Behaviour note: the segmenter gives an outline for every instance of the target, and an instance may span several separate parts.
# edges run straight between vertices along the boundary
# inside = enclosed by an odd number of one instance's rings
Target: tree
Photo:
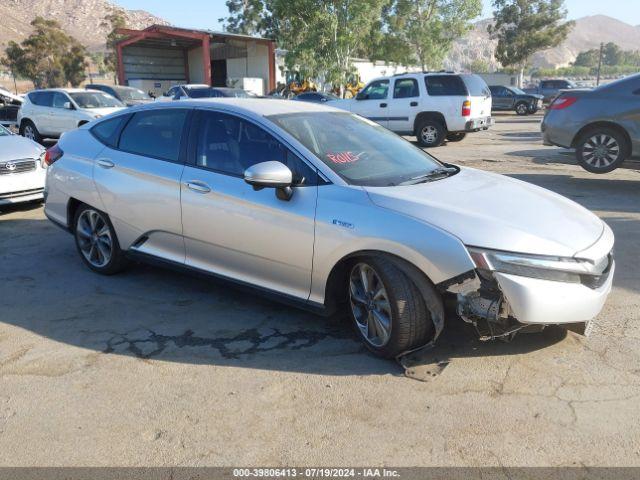
[[[603,61],[604,65],[611,66],[615,66],[624,64],[624,53],[619,46],[612,42],[608,42],[610,43],[605,44],[603,50]]]
[[[271,11],[272,0],[227,0],[226,5],[229,12],[229,16],[218,20],[224,23],[224,27],[226,31],[237,34],[271,36],[271,26],[274,20]]]
[[[573,64],[574,66],[579,67],[595,67],[598,65],[598,61],[600,53],[599,49],[592,49],[585,51],[581,52],[577,55],[576,59]]]
[[[489,63],[485,60],[480,58],[474,60],[465,67],[472,73],[487,73],[491,71]]]
[[[504,67],[517,67],[520,71],[520,84],[526,67],[531,56],[539,51],[557,46],[565,40],[575,22],[564,22],[567,14],[564,4],[564,0],[493,0],[494,14],[494,24],[488,27],[488,31],[493,38],[498,40],[495,55]]]
[[[393,0],[383,12],[386,32],[382,36],[382,46],[380,50],[389,59],[405,65],[420,65],[424,71],[428,68],[436,69],[441,68],[444,58],[449,51],[454,40],[464,35],[471,27],[471,21],[482,13],[482,5],[481,0]]]
[[[104,67],[109,71],[114,72],[114,82],[117,83],[117,76],[115,73],[118,69],[118,58],[116,48],[117,43],[125,37],[116,31],[121,28],[126,28],[126,18],[121,10],[115,10],[105,16],[101,24],[102,27],[106,27],[110,29],[109,33],[107,35],[105,44],[106,48],[106,52],[104,56]]]
[[[50,87],[61,87],[70,83],[74,86],[78,85],[86,78],[84,72],[86,65],[86,49],[74,38],[66,34],[61,28],[58,22],[37,17],[31,22],[34,32],[20,44],[10,41],[5,51],[5,56],[2,60],[3,64],[9,67],[14,74],[31,80],[37,88]]]
[[[285,60],[288,69],[300,72],[303,77],[323,77],[326,82],[343,86],[353,71],[352,58],[362,51],[373,26],[380,18],[382,8],[387,0],[298,0],[293,9],[289,0],[271,0],[271,13],[278,21],[271,26],[277,34],[280,46],[288,51]]]

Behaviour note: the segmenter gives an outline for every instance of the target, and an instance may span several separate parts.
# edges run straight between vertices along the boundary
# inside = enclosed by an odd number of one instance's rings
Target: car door
[[[196,116],[198,128],[193,129],[189,144],[190,160],[182,176],[182,213],[187,265],[304,300],[309,296],[311,281],[317,187],[317,173],[287,147],[259,125],[234,115],[201,109]],[[243,180],[244,169],[257,163],[276,160],[286,163],[294,172],[294,195],[287,201],[278,199],[273,188],[256,190]]]
[[[126,126],[115,125],[122,129],[118,141],[113,143],[106,141],[106,147],[95,159],[94,180],[102,202],[104,211],[108,214],[118,232],[121,248],[134,250],[184,264],[184,243],[182,239],[180,196],[180,180],[184,166],[181,144],[190,110],[179,108],[142,110],[132,115],[123,115],[99,124],[94,128],[125,118]]]
[[[402,132],[409,133],[413,132],[413,126],[416,114],[420,108],[420,95],[418,81],[414,78],[398,78],[394,79],[393,92],[393,98],[388,107],[388,128],[395,132]]]
[[[389,102],[388,98],[389,92],[389,79],[374,80],[369,84],[356,96],[351,105],[351,111],[378,123],[388,128],[388,112]]]
[[[36,126],[41,135],[54,135],[54,128],[52,124],[52,116],[54,92],[48,91],[41,91],[30,94],[33,106],[29,116]]]
[[[513,106],[513,101],[514,97],[513,92],[503,86],[501,86],[496,88],[496,95],[493,99],[493,104],[500,110],[511,110]]]
[[[78,121],[75,108],[69,97],[65,93],[59,92],[53,92],[53,102],[50,117],[51,133],[58,136],[67,131],[75,129],[77,126]]]

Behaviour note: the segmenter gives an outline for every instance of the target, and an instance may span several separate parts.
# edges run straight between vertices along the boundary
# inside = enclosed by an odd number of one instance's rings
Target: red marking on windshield
[[[357,154],[352,153],[350,150],[346,152],[332,153],[328,153],[326,156],[333,162],[337,164],[352,163],[358,161],[365,152],[361,152]]]

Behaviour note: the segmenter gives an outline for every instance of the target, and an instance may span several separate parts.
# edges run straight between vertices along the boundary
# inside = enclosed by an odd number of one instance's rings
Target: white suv
[[[41,142],[43,138],[58,138],[65,132],[76,128],[81,125],[124,108],[124,104],[110,95],[97,91],[89,91],[82,89],[46,89],[31,91],[26,95],[17,118],[20,134],[37,142]]]
[[[363,88],[354,99],[331,101],[332,106],[351,111],[378,123],[401,135],[415,135],[422,147],[437,147],[445,141],[461,141],[467,133],[487,129],[494,123],[491,114],[492,101],[490,90],[482,78],[473,74],[458,74],[447,72],[438,73],[412,73],[374,79]]]

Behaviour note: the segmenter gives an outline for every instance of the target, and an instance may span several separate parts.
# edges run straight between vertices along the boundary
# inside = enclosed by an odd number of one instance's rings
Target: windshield
[[[222,96],[226,97],[241,98],[249,98],[257,96],[241,89],[224,89],[226,90],[221,90],[221,92]]]
[[[519,95],[526,95],[526,93],[522,90],[516,87],[510,87],[513,92]]]
[[[120,107],[124,106],[120,101],[109,95],[102,92],[79,92],[69,93],[69,95],[80,108],[86,109]]]
[[[124,100],[147,100],[151,98],[144,92],[138,89],[132,88],[114,88],[118,95]]]
[[[426,181],[421,177],[443,167],[438,161],[414,145],[379,125],[347,112],[307,112],[301,113],[274,115],[267,118],[292,135],[349,184],[365,186],[389,186]]]

